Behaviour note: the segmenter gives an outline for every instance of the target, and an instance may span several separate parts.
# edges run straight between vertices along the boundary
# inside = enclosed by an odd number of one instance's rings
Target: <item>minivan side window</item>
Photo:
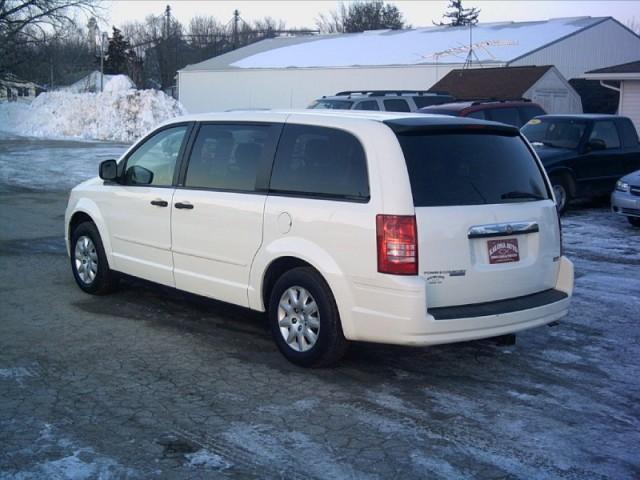
[[[200,127],[194,144],[191,153],[184,184],[185,188],[204,188],[239,191],[254,191],[260,162],[269,139],[270,125],[209,124],[205,124]]]
[[[512,107],[503,107],[501,108],[493,108],[489,110],[489,115],[491,120],[519,127],[522,125],[517,109]]]
[[[351,134],[339,129],[314,126],[286,124],[279,143],[271,177],[270,192],[300,196],[320,197],[365,202],[369,200],[369,188],[365,154],[361,143]]]
[[[179,153],[188,127],[183,125],[170,128],[163,129],[144,142],[127,158],[124,175],[124,184],[131,185],[172,186],[175,168]]]
[[[354,108],[354,110],[380,111],[380,109],[376,100],[366,100],[368,101],[363,101],[356,104]]]
[[[595,121],[592,131],[589,137],[589,141],[596,139],[602,140],[605,144],[605,149],[620,148],[620,142],[616,127],[613,121]]]
[[[406,100],[402,99],[387,99],[382,101],[386,111],[395,112],[410,112],[410,108]]]

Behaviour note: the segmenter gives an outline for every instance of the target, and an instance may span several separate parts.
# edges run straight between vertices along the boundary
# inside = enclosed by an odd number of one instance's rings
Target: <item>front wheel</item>
[[[75,281],[80,288],[87,293],[98,295],[109,293],[115,288],[117,281],[115,274],[110,269],[99,232],[93,222],[83,222],[74,229],[71,236],[71,266]]]
[[[292,363],[306,367],[325,367],[336,363],[344,354],[349,344],[343,334],[339,314],[333,295],[322,276],[312,268],[300,267],[284,273],[275,284],[270,296],[268,314],[271,331],[279,350]]]
[[[630,224],[635,227],[640,227],[640,217],[634,217],[628,216],[627,218]]]

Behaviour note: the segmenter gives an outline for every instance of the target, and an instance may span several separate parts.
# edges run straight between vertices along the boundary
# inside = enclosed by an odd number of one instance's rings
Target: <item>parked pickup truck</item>
[[[541,160],[551,180],[559,211],[563,212],[574,197],[603,197],[609,195],[619,178],[635,170],[640,169],[640,146],[637,132],[632,122],[627,117],[599,114],[547,115],[535,117],[522,127],[521,131],[532,144]]]

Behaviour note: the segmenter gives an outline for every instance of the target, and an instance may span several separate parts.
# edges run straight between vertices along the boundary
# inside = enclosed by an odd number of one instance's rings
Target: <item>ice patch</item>
[[[30,377],[34,375],[30,370],[24,367],[15,367],[13,368],[4,368],[0,369],[0,378],[11,379],[18,380],[26,377]]]
[[[415,467],[422,473],[425,478],[433,478],[432,475],[424,475],[427,472],[435,475],[439,478],[447,479],[456,478],[456,479],[471,478],[470,476],[464,474],[456,469],[448,462],[442,459],[427,456],[417,451],[413,451],[410,455],[411,460]]]
[[[573,364],[578,363],[583,359],[579,356],[569,352],[556,350],[545,350],[541,353],[548,359],[554,362],[566,364]]]
[[[130,142],[139,138],[162,122],[186,113],[181,104],[161,91],[132,89],[130,80],[123,76],[111,80],[102,93],[74,93],[66,91],[57,91],[40,94],[31,104],[13,102],[0,104],[0,130],[22,135],[46,138],[76,138]]]
[[[0,471],[0,480],[24,480],[57,479],[82,480],[91,479],[139,478],[138,472],[126,467],[111,458],[97,453],[90,447],[76,445],[73,441],[60,434],[55,427],[46,423],[42,428],[36,441],[29,446],[19,452],[7,452],[10,456],[14,454],[23,455],[27,454],[33,459],[33,463],[23,465],[20,470],[12,471],[6,470]]]
[[[184,455],[188,462],[187,464],[191,467],[196,467],[220,470],[230,468],[231,465],[218,455],[205,449],[202,449],[192,453]]]

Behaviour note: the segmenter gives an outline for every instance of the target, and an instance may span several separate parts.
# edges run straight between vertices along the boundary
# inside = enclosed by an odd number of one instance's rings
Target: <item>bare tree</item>
[[[640,20],[638,20],[635,16],[626,21],[625,24],[628,28],[638,35],[640,35]]]
[[[76,26],[75,17],[80,12],[84,12],[90,15],[97,15],[97,0],[0,0],[0,74],[25,61],[17,54],[25,47],[45,43],[52,38],[60,37],[62,32]]]
[[[346,8],[344,4],[341,4],[337,10],[333,10],[326,14],[324,13],[319,14],[315,21],[317,28],[323,33],[344,33],[344,18],[346,15]]]
[[[338,9],[325,14],[320,14],[316,19],[316,25],[321,32],[326,33],[353,33],[369,30],[390,29],[395,30],[409,27],[404,22],[403,16],[397,7],[391,4],[387,4],[382,0],[369,0],[367,1],[358,1],[345,5],[343,2]]]

